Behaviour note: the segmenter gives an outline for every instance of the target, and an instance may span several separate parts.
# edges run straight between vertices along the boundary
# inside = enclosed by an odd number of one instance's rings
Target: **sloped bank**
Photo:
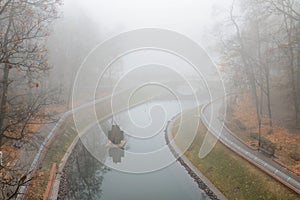
[[[227,198],[208,180],[195,166],[194,166],[179,148],[174,143],[170,143],[170,141],[173,137],[172,135],[172,131],[174,124],[176,120],[180,114],[179,114],[169,121],[166,127],[165,134],[165,139],[168,146],[170,150],[179,163],[186,169],[188,173],[194,180],[197,184],[199,188],[203,190],[209,197],[210,199],[215,200],[223,200]]]
[[[268,199],[272,200],[277,199],[295,200],[300,198],[297,194],[257,168],[225,146],[221,142],[217,142],[211,152],[204,158],[199,158],[198,154],[201,146],[207,134],[211,134],[207,129],[204,124],[200,121],[198,125],[198,131],[189,147],[184,154],[193,165],[219,189],[228,199]],[[179,119],[175,119],[172,128],[172,133],[169,138],[171,144],[175,142],[176,147],[183,149],[189,140],[185,135],[191,133],[189,127],[195,125],[194,121],[199,121],[199,118],[196,114],[195,108],[194,110],[186,111],[181,115],[188,116],[190,120],[185,120],[181,124]]]

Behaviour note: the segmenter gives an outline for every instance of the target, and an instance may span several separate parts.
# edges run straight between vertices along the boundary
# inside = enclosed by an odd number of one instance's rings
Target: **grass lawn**
[[[191,145],[185,153],[188,159],[212,182],[228,199],[245,199],[249,200],[268,199],[272,200],[277,199],[287,200],[292,199],[300,199],[300,196],[261,171],[234,153],[218,141],[214,148],[203,160],[198,157],[199,150],[207,130],[201,122],[198,128],[198,131]],[[191,116],[190,120],[186,120],[181,124],[182,128],[178,129],[178,120],[175,122],[173,130],[173,136],[177,133],[176,143],[179,147],[186,143],[184,140],[184,127],[189,127],[189,123],[194,123]],[[184,115],[194,116],[193,111],[190,111]]]

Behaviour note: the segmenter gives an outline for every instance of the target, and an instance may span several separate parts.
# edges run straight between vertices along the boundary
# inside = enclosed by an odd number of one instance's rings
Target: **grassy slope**
[[[202,123],[200,123],[197,134],[191,146],[185,154],[202,173],[229,199],[251,199],[255,200],[260,199],[282,199],[286,200],[291,199],[300,199],[300,196],[295,193],[284,186],[244,160],[219,142],[215,145],[214,149],[203,159],[199,159],[198,154],[199,150],[207,130]],[[180,148],[180,143],[184,143],[183,138],[179,134],[176,140],[176,142]],[[177,132],[178,128],[175,124],[173,135]],[[188,113],[192,116],[194,113]],[[190,123],[188,120],[184,123]]]

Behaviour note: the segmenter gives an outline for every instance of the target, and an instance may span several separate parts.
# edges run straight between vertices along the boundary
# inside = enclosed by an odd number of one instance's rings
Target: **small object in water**
[[[107,142],[106,147],[113,148],[119,148],[124,149],[126,142],[126,140],[122,140],[119,144],[115,144],[110,141],[108,141],[108,144]]]
[[[118,125],[112,125],[112,129],[109,131],[108,132],[107,136],[109,141],[107,145],[109,147],[113,147],[124,148],[124,147],[126,143],[126,141],[124,139],[124,133],[120,128]]]

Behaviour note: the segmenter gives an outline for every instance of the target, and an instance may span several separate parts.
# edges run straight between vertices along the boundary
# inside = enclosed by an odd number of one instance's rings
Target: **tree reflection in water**
[[[103,179],[103,176],[109,169],[100,162],[93,157],[85,148],[83,144],[79,141],[74,150],[72,154],[71,154],[65,167],[61,182],[60,184],[59,195],[58,199],[72,199],[72,200],[76,199],[85,200],[100,199],[101,193],[102,195],[101,187]]]
[[[59,195],[58,199],[64,199],[76,200],[74,199],[87,200],[100,199],[102,192],[101,188],[104,174],[110,169],[101,163],[105,163],[108,157],[111,157],[114,163],[120,163],[124,155],[124,149],[115,145],[108,145],[109,139],[108,141],[107,134],[110,129],[111,131],[111,122],[108,120],[100,124],[102,131],[99,132],[99,130],[96,125],[93,127],[81,137],[69,158],[63,171],[62,179],[60,183],[59,190]],[[84,147],[89,145],[89,151]],[[98,160],[91,155],[97,155]]]

